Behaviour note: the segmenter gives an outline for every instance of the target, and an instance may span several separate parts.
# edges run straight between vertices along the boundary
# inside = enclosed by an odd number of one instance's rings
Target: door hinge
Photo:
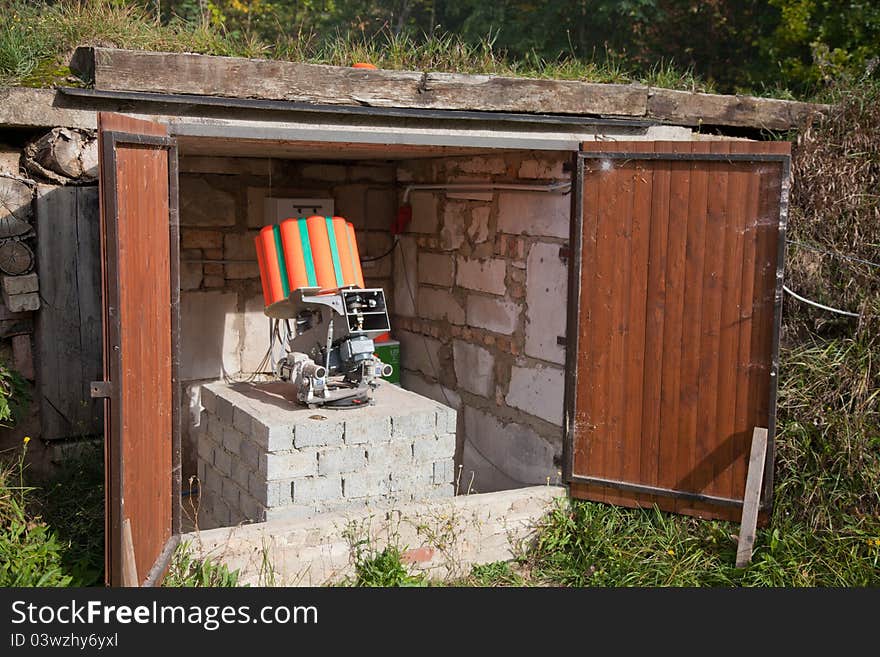
[[[112,382],[108,381],[94,381],[90,383],[90,394],[91,398],[107,398],[111,397],[112,391]]]

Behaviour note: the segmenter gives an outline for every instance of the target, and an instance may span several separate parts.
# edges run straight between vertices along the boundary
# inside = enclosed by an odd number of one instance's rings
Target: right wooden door
[[[791,148],[787,142],[706,141],[702,142],[586,142],[578,156],[572,221],[564,465],[572,496],[630,506],[649,506],[701,517],[738,519],[741,511],[753,427],[768,427],[771,441],[765,466],[764,509],[772,502],[772,471],[782,264]]]

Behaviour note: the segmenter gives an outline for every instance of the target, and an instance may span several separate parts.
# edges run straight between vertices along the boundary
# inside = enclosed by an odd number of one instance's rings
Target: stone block
[[[461,401],[460,395],[453,390],[434,382],[428,380],[419,374],[408,370],[401,371],[401,382],[403,387],[423,396],[456,409],[460,407]]]
[[[454,482],[454,461],[447,459],[435,462],[432,465],[432,482],[435,484],[449,484]]]
[[[455,340],[453,344],[454,366],[457,381],[459,386],[470,393],[489,398],[494,397],[495,379],[494,374],[495,360],[493,354],[480,346],[460,340]]]
[[[391,417],[348,417],[345,422],[345,429],[344,440],[346,444],[360,446],[381,443],[387,441],[391,438]]]
[[[14,313],[37,311],[40,307],[40,300],[39,293],[35,292],[30,293],[9,295],[3,294],[3,300],[8,310]]]
[[[344,217],[354,225],[356,229],[361,229],[366,227],[366,200],[367,186],[362,184],[344,185],[334,187],[333,194],[335,204],[334,206],[336,215]]]
[[[39,290],[39,282],[37,273],[32,273],[16,276],[2,275],[2,289],[4,296],[8,296],[36,292]]]
[[[223,233],[218,231],[194,229],[188,229],[184,228],[181,232],[181,249],[218,249],[223,247]]]
[[[248,260],[256,262],[256,254],[255,239],[259,231],[248,231],[243,233],[229,233],[225,234],[223,239],[224,259],[229,260]]]
[[[179,205],[180,225],[185,226],[233,226],[236,221],[236,203],[235,186],[229,184],[228,179],[224,176],[208,176],[188,174],[182,174],[179,178]]]
[[[261,473],[265,475],[267,481],[272,481],[310,476],[318,473],[318,460],[315,450],[295,450],[290,452],[278,454],[268,453],[261,455]]]
[[[475,468],[481,472],[479,480],[481,492],[507,486],[513,481],[518,486],[530,484],[546,484],[548,476],[553,484],[558,478],[558,469],[554,464],[554,458],[561,449],[561,431],[555,438],[555,445],[526,425],[513,422],[505,422],[485,411],[467,406],[464,410],[465,445],[472,449],[466,451],[469,458],[463,460],[464,471]],[[478,452],[483,458],[475,460],[473,452]],[[483,460],[488,461],[491,467],[484,464]]]
[[[557,343],[557,337],[566,335],[567,282],[568,268],[559,257],[559,244],[537,243],[532,246],[527,260],[527,264],[525,345],[524,350],[527,355],[559,364],[565,364],[565,349]]]
[[[424,283],[446,287],[452,287],[455,276],[455,260],[453,256],[449,254],[423,252],[419,254],[418,265],[418,274],[419,283]]]
[[[264,301],[261,293],[246,299],[243,317],[243,337],[240,355],[241,363],[241,371],[246,372],[256,372],[269,348],[269,320],[264,313]],[[269,368],[265,365],[264,370]]]
[[[433,437],[429,436],[416,439],[413,444],[413,455],[415,460],[422,462],[439,460],[445,458],[453,458],[455,450],[455,434],[442,434],[438,437]]]
[[[374,230],[387,231],[396,218],[397,212],[397,202],[395,190],[390,187],[386,189],[368,188],[366,194],[366,208],[365,227]]]
[[[406,236],[401,236],[394,252],[394,291],[393,298],[395,314],[412,317],[416,315],[416,299],[419,291],[417,279],[418,273],[418,248],[414,237]]]
[[[436,432],[436,411],[432,406],[424,409],[402,409],[396,412],[391,419],[393,440],[409,440],[414,437],[429,436],[434,436]]]
[[[436,234],[439,225],[437,192],[431,191],[415,191],[410,194],[409,200],[412,208],[412,220],[407,229],[408,232],[419,233]]]
[[[466,303],[466,315],[467,325],[506,335],[510,335],[514,333],[517,327],[522,306],[513,301],[496,297],[489,297],[476,294],[469,294]],[[565,315],[564,307],[553,310]]]
[[[498,295],[503,295],[506,290],[505,280],[506,270],[506,261],[498,258],[474,259],[459,257],[457,261],[456,272],[456,285],[466,288]]]
[[[299,450],[308,447],[315,447],[332,446],[342,444],[344,433],[344,420],[334,414],[330,415],[316,413],[305,418],[296,425],[294,432],[294,447]]]
[[[489,234],[490,206],[487,204],[476,207],[471,210],[470,220],[466,230],[468,238],[475,244],[479,244],[485,242],[489,239]]]
[[[440,377],[442,342],[423,335],[400,330],[395,334],[401,345],[401,362],[403,370],[411,370],[418,371],[432,378]]]
[[[447,200],[444,207],[443,216],[443,224],[440,234],[439,245],[442,250],[453,251],[459,249],[464,242],[466,233],[466,222],[469,212],[469,208],[467,203]]]
[[[420,287],[418,293],[418,306],[420,314],[423,318],[448,322],[459,326],[465,324],[465,311],[461,302],[448,290],[425,287]]]
[[[360,472],[354,472],[343,475],[342,480],[343,493],[345,498],[363,498],[373,496],[384,496],[390,492],[390,476],[387,474],[380,474],[373,472],[362,471]]]
[[[366,455],[364,447],[355,445],[346,445],[344,446],[318,450],[317,454],[318,470],[318,475],[333,475],[361,470],[366,464]]]
[[[293,480],[292,486],[292,498],[294,504],[311,504],[327,500],[333,500],[342,497],[343,492],[342,485],[342,479],[336,476],[330,477],[319,476]]]
[[[224,372],[231,373],[240,371],[239,342],[240,338],[239,317],[236,313],[238,294],[216,291],[202,292],[185,292],[181,294],[181,352],[180,375],[182,380],[212,379],[221,377]]]
[[[505,399],[508,405],[557,425],[561,426],[563,417],[564,369],[550,366],[512,366],[508,393]]]
[[[565,239],[569,238],[569,229],[571,210],[571,195],[565,194],[538,192],[522,192],[510,191],[499,193],[498,208],[498,231],[503,233],[553,237]]]
[[[192,290],[197,289],[201,286],[203,278],[203,267],[201,263],[180,262],[180,290]]]

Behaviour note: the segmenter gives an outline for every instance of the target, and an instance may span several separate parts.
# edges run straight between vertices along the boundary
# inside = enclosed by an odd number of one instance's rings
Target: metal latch
[[[109,381],[94,381],[90,383],[90,394],[91,398],[107,398],[111,397],[112,389],[112,383]]]

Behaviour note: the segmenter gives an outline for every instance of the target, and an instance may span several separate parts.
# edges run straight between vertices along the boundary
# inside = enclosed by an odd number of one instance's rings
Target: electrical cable
[[[783,284],[783,290],[796,299],[802,302],[820,309],[846,316],[854,317],[858,318],[862,316],[858,313],[855,313],[827,306],[811,300],[796,293]]]
[[[360,263],[376,261],[380,260],[388,256],[393,252],[397,245],[398,240],[395,238],[393,241],[392,245],[387,251],[380,255],[376,256],[360,258]]]
[[[453,405],[450,401],[445,388],[440,381],[437,367],[434,363],[426,338],[422,333],[417,334],[421,337],[430,366],[447,406],[453,409]],[[499,467],[493,460],[489,458],[475,445],[474,441],[467,439],[466,435],[464,437],[477,454],[504,476],[517,483],[524,485],[529,485],[517,479]],[[405,257],[402,253],[401,261],[406,287],[414,308],[416,304],[413,292],[410,285],[405,261]],[[398,240],[397,235],[395,237],[395,244]]]

